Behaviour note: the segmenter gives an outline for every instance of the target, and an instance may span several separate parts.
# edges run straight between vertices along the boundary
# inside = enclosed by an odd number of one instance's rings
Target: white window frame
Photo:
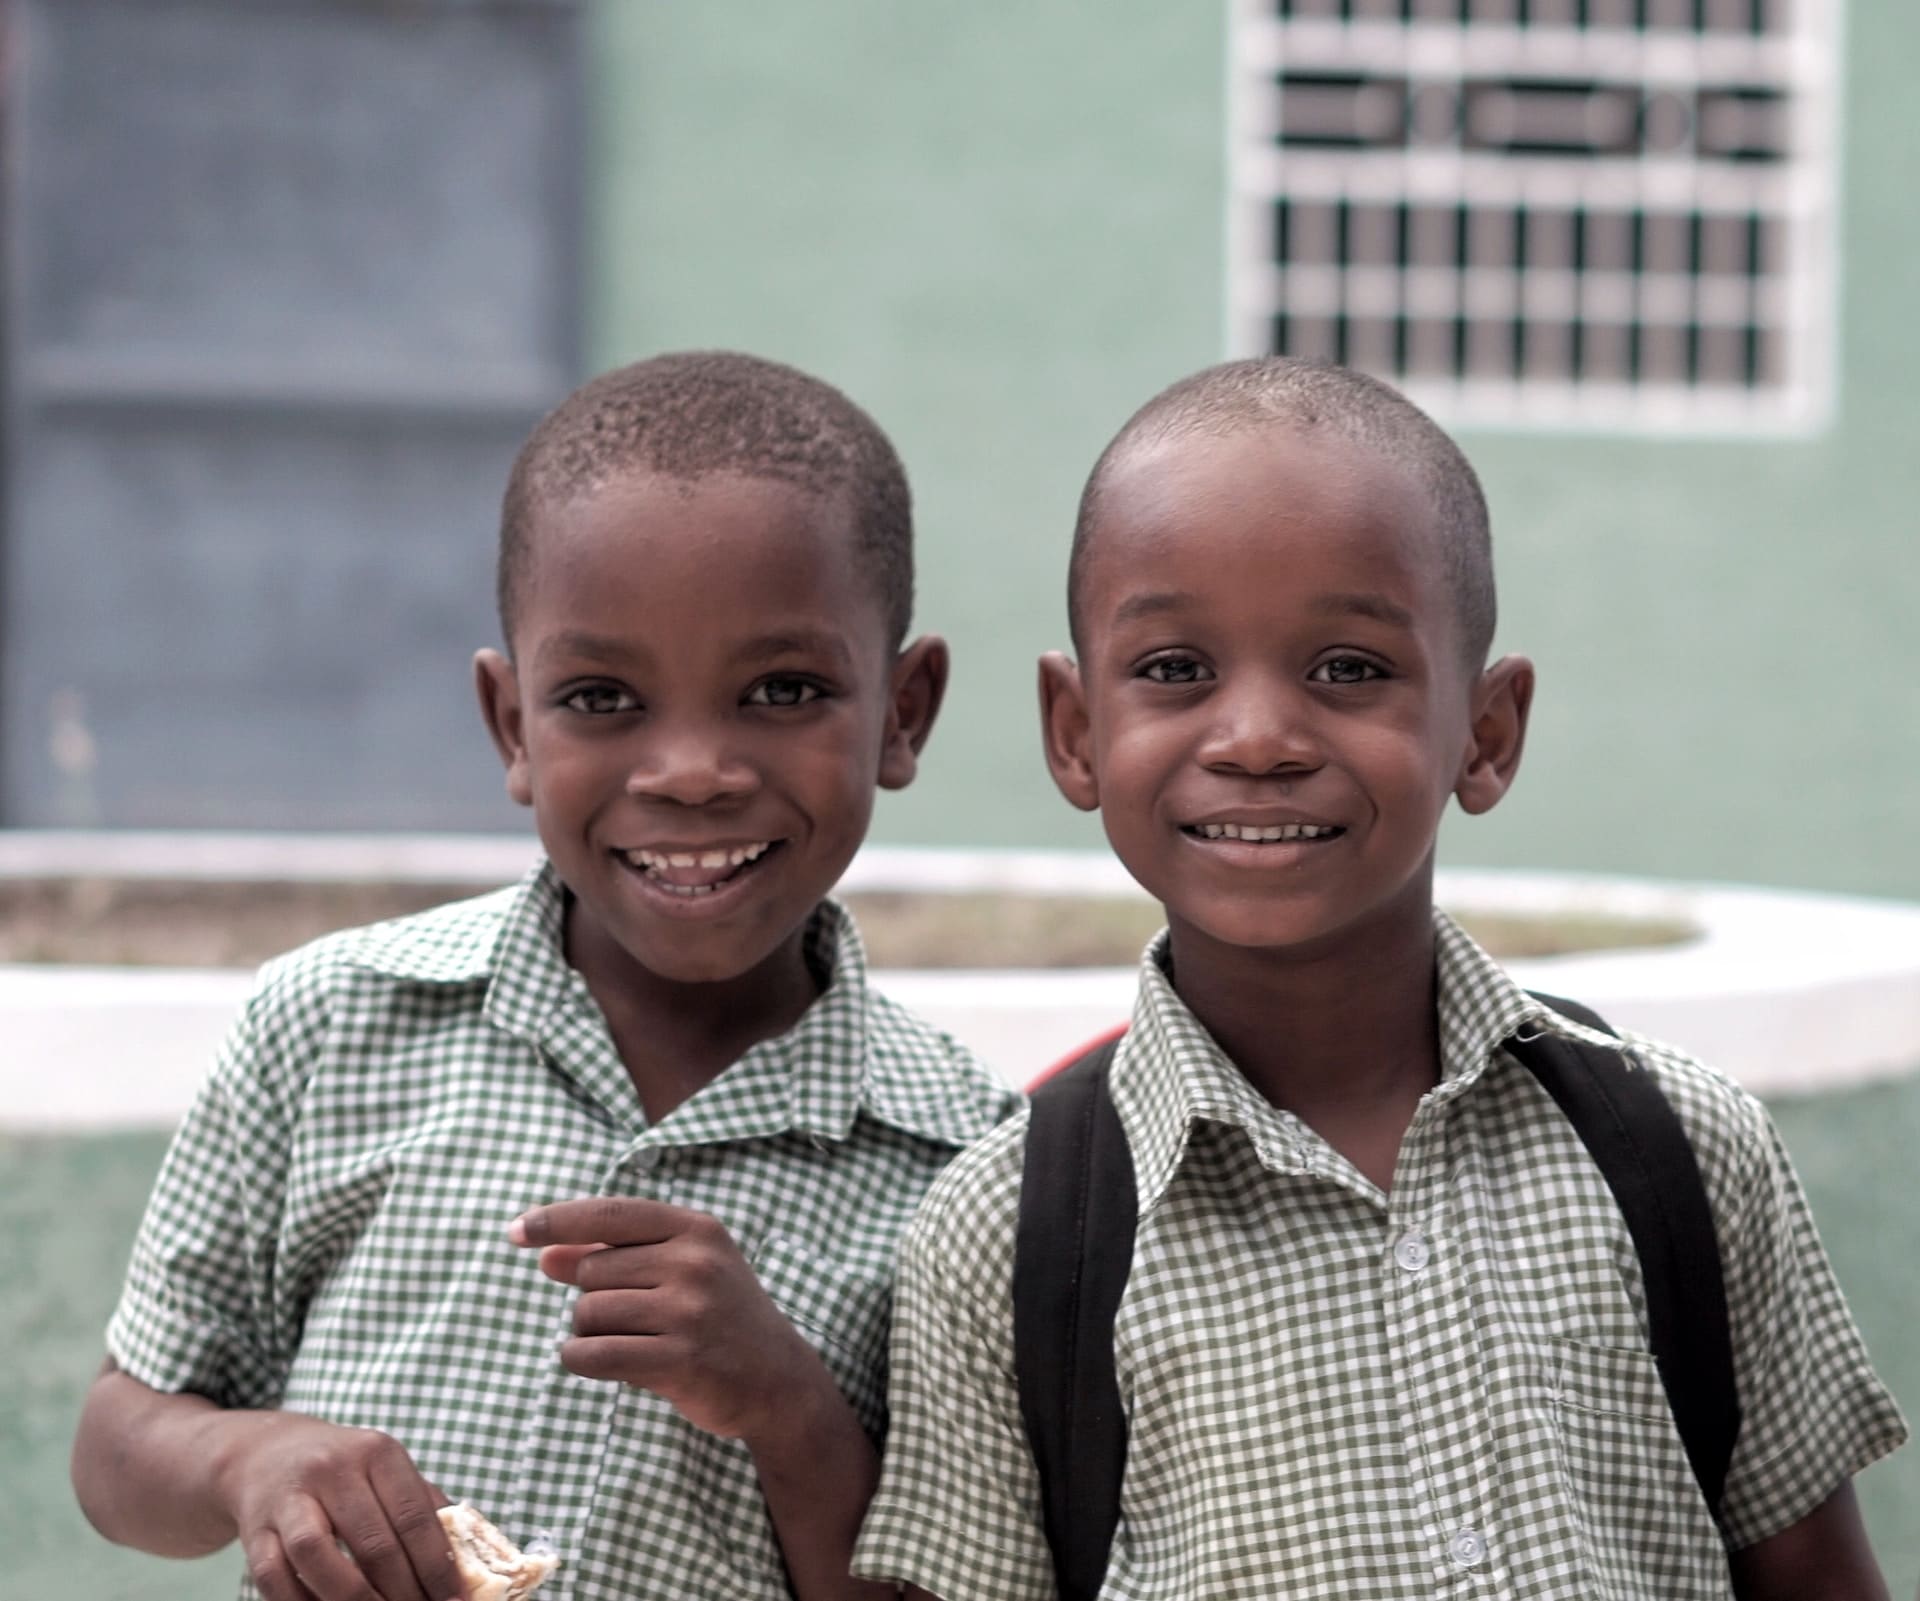
[[[1413,374],[1349,357],[1395,383],[1451,427],[1720,434],[1813,434],[1829,424],[1836,404],[1838,345],[1839,107],[1843,0],[1775,0],[1768,34],[1281,16],[1274,0],[1228,0],[1228,176],[1226,344],[1235,357],[1272,351],[1276,316],[1337,306],[1362,314],[1388,307],[1501,322],[1528,308],[1551,318],[1578,310],[1600,321],[1678,315],[1709,324],[1759,323],[1776,342],[1774,371],[1750,384]],[[1404,75],[1410,83],[1458,90],[1472,78],[1626,82],[1688,99],[1705,86],[1762,86],[1783,96],[1785,158],[1773,163],[1732,163],[1683,154],[1539,156],[1464,148],[1460,141],[1327,149],[1280,144],[1282,71]],[[1499,270],[1278,264],[1273,241],[1276,203],[1282,200],[1403,204],[1758,214],[1780,229],[1781,269],[1757,278],[1746,306],[1732,304],[1732,282],[1702,277]],[[1354,12],[1392,9],[1362,0]]]

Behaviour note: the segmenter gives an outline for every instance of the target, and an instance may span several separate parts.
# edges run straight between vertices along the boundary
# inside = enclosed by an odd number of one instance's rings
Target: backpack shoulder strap
[[[1643,1272],[1651,1346],[1676,1424],[1704,1498],[1718,1516],[1740,1423],[1729,1316],[1712,1213],[1698,1162],[1679,1117],[1651,1073],[1635,1067],[1627,1053],[1551,1035],[1509,1039],[1507,1046],[1561,1107],[1607,1181],[1631,1234]],[[1615,1031],[1586,1007],[1550,995],[1534,996],[1555,1011],[1601,1033]]]
[[[1093,1601],[1103,1580],[1117,1519],[1128,1434],[1114,1366],[1112,1326],[1131,1265],[1136,1221],[1136,1189],[1131,1154],[1108,1090],[1108,1074],[1118,1041],[1112,1038],[1046,1080],[1031,1095],[1012,1283],[1015,1362],[1022,1414],[1040,1477],[1044,1529],[1052,1550],[1060,1601]]]

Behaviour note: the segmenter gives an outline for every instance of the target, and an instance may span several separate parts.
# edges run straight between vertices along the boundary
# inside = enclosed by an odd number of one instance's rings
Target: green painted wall
[[[603,366],[660,348],[730,344],[796,362],[841,383],[893,432],[913,474],[920,509],[923,623],[954,641],[958,679],[920,784],[882,807],[877,837],[919,843],[1092,844],[1098,831],[1054,796],[1037,756],[1033,658],[1064,639],[1062,580],[1074,498],[1095,453],[1126,414],[1164,382],[1221,356],[1224,4],[930,8],[852,0],[753,11],[604,0],[597,17],[594,77],[595,355]],[[1920,481],[1920,326],[1907,310],[1920,256],[1920,209],[1910,204],[1907,64],[1920,57],[1920,11],[1903,0],[1855,0],[1849,11],[1843,406],[1831,433],[1804,444],[1467,435],[1495,510],[1505,617],[1502,645],[1534,655],[1544,679],[1526,775],[1500,813],[1450,830],[1448,860],[1735,878],[1920,896],[1920,563],[1910,555]]]

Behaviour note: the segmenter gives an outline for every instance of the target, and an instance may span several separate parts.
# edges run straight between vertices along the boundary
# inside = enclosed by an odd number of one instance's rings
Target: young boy
[[[560,1553],[556,1601],[893,1594],[847,1577],[852,1541],[876,1474],[893,1257],[899,1230],[938,1169],[1011,1110],[1012,1098],[959,1048],[869,989],[854,925],[826,896],[862,842],[877,789],[907,785],[943,695],[948,654],[937,637],[905,643],[911,600],[911,511],[901,464],[874,422],[837,391],[789,368],[733,354],[651,359],[588,383],[539,425],[512,470],[500,533],[499,600],[506,651],[477,657],[478,694],[514,800],[532,808],[546,859],[517,889],[320,941],[270,965],[162,1169],[75,1446],[74,1481],[85,1511],[107,1537],[165,1555],[197,1555],[240,1539],[253,1593],[278,1601],[450,1601],[462,1594],[434,1508],[467,1499],[520,1543],[545,1530]]]
[[[1534,671],[1518,656],[1485,665],[1495,617],[1485,507],[1471,468],[1434,424],[1388,387],[1336,368],[1265,359],[1213,368],[1174,386],[1136,414],[1099,460],[1082,501],[1069,574],[1075,661],[1052,654],[1040,667],[1046,755],[1057,784],[1075,806],[1100,810],[1113,849],[1167,911],[1108,1082],[1137,1178],[1138,1230],[1111,1341],[1128,1431],[1118,1522],[1100,1595],[1136,1601],[1428,1597],[1883,1597],[1848,1484],[1905,1436],[1897,1410],[1872,1373],[1767,1116],[1750,1096],[1677,1052],[1636,1038],[1632,1051],[1677,1109],[1703,1172],[1724,1259],[1742,1423],[1717,1524],[1693,1478],[1649,1352],[1639,1264],[1618,1207],[1570,1122],[1502,1042],[1545,1032],[1616,1045],[1534,1001],[1431,903],[1435,836],[1448,798],[1479,814],[1502,798],[1519,764]],[[1020,1601],[1056,1593],[1017,1390],[1008,1294],[1027,1120],[1018,1118],[963,1156],[934,1188],[904,1243],[895,1321],[891,1443],[855,1566],[950,1601]]]

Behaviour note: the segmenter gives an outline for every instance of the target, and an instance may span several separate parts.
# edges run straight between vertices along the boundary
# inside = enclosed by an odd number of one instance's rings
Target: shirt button
[[[1459,1565],[1471,1567],[1479,1564],[1487,1555],[1487,1546],[1484,1536],[1471,1527],[1463,1527],[1455,1533],[1449,1544],[1450,1555]]]
[[[629,1159],[629,1164],[636,1174],[646,1175],[654,1172],[659,1166],[662,1160],[662,1151],[657,1147],[644,1147],[633,1152]]]
[[[1397,1265],[1406,1272],[1414,1274],[1421,1273],[1430,1261],[1432,1253],[1431,1247],[1425,1237],[1415,1231],[1409,1231],[1400,1238],[1393,1248],[1393,1256]]]

